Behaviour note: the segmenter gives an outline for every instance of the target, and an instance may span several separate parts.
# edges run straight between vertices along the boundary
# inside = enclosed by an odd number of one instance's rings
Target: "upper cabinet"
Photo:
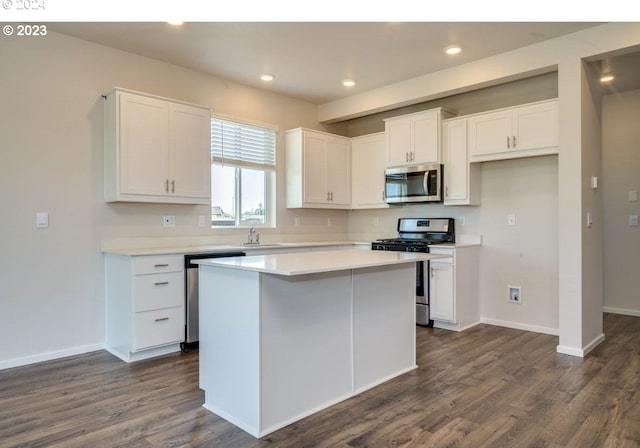
[[[469,150],[471,162],[476,162],[552,154],[556,154],[558,150],[558,103],[555,99],[474,115],[469,117]]]
[[[465,118],[455,118],[443,121],[444,177],[444,205],[480,205],[480,166],[476,164],[469,164],[469,158],[467,129],[469,120]]]
[[[385,119],[385,127],[386,141],[389,159],[387,165],[392,166],[416,164],[442,163],[441,142],[441,130],[442,120],[454,115],[442,108],[438,108]]]
[[[385,169],[387,165],[387,157],[385,134],[384,132],[351,138],[352,174],[352,209],[388,208],[385,198]]]
[[[110,202],[135,202],[205,204],[210,203],[210,109],[153,96],[114,88],[106,97],[104,121],[105,161],[105,201]]]
[[[302,128],[298,128],[285,132],[286,160],[286,177],[287,183],[286,200],[288,208],[325,208],[346,209],[350,208],[351,200],[351,167],[350,138]]]

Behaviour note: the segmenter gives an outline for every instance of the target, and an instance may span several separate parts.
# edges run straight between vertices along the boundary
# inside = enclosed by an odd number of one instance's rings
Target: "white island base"
[[[271,255],[200,261],[200,386],[205,392],[204,407],[256,437],[261,437],[287,425],[415,368],[415,261],[439,256],[407,253],[408,260],[397,253],[354,250]],[[397,262],[367,267],[347,268],[349,257],[356,259],[371,255],[381,259],[398,254]],[[295,272],[283,266],[305,266],[310,259],[316,273]],[[317,268],[324,263],[338,269]]]

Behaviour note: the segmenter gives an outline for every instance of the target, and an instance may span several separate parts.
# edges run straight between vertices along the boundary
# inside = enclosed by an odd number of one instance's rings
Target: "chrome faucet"
[[[259,239],[260,235],[256,233],[255,229],[253,227],[249,229],[249,232],[247,238],[247,243],[245,244],[260,244],[260,243]]]

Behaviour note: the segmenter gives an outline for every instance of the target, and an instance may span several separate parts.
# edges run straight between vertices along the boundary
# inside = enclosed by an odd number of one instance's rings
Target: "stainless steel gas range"
[[[455,243],[455,218],[399,218],[397,227],[398,233],[398,238],[380,239],[371,243],[372,250],[380,250],[428,253],[430,245],[437,244]],[[416,273],[416,324],[424,326],[433,326],[433,321],[430,316],[429,279],[429,267],[428,262],[418,262]]]

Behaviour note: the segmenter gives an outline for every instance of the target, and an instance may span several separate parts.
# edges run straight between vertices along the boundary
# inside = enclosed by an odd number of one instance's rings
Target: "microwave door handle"
[[[430,192],[429,185],[430,181],[429,177],[429,172],[428,170],[424,172],[423,184],[424,194],[425,196],[429,196],[429,190]]]

